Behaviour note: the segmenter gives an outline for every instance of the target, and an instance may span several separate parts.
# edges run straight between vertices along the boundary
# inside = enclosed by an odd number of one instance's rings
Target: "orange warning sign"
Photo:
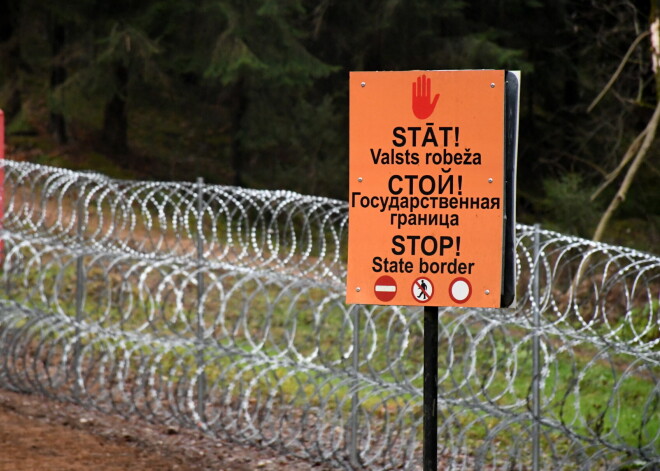
[[[503,234],[505,183],[505,70],[469,71],[354,72],[350,74],[350,161],[347,302],[355,304],[421,305],[446,306],[499,307],[502,284]]]

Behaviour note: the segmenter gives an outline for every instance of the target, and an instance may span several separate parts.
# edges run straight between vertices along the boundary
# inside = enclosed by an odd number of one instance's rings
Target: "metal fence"
[[[351,469],[417,469],[421,467],[423,316],[421,308],[345,305],[347,203],[283,191],[260,191],[196,183],[134,182],[5,160],[2,271],[0,301],[0,387],[40,394],[107,412],[200,429],[210,435],[266,447]],[[439,327],[438,459],[442,470],[531,469],[533,443],[538,439],[542,469],[660,469],[660,257],[521,225],[517,227],[517,308],[501,310],[441,308]]]

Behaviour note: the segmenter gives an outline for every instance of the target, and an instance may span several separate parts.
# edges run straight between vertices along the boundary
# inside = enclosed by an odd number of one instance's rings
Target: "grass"
[[[215,317],[207,313],[222,313],[222,323],[208,332],[214,341],[202,351],[205,378],[219,393],[229,387],[252,390],[252,396],[262,398],[252,406],[260,408],[269,400],[280,407],[321,407],[339,411],[346,417],[350,409],[353,382],[346,353],[353,336],[345,322],[347,314],[337,302],[320,317],[314,308],[328,295],[321,288],[307,287],[294,292],[282,291],[282,285],[238,277],[222,280],[228,284],[226,293],[206,298],[207,326]],[[489,416],[485,411],[469,406],[470,396],[513,414],[526,413],[532,375],[529,334],[524,329],[512,326],[484,331],[485,324],[459,324],[460,314],[442,319],[449,336],[441,337],[440,390],[446,405],[440,404],[441,430],[461,439],[466,447],[476,449],[488,439],[492,447],[491,454],[518,444],[519,437],[528,434],[529,421],[509,425],[496,433],[504,417]],[[660,454],[657,373],[650,364],[612,352],[602,352],[581,344],[565,350],[553,350],[550,338],[546,344],[553,361],[544,385],[543,417],[555,421],[589,440],[601,439],[630,449],[645,447],[649,454]],[[142,345],[132,353],[159,359],[156,368],[163,380],[192,380],[200,358],[194,346],[196,314],[195,283],[189,283],[178,307],[171,296],[140,298],[138,291],[124,293],[124,303],[116,301],[117,292],[107,291],[106,284],[128,286],[119,273],[126,271],[119,265],[110,274],[99,267],[87,271],[88,281],[84,310],[87,322],[99,321],[108,326],[120,325],[127,331],[144,327],[157,337],[190,338],[190,347],[182,345],[163,351]],[[393,395],[387,384],[411,376],[411,387],[421,389],[423,378],[418,374],[422,360],[421,332],[413,327],[406,352],[395,369],[387,345],[374,351],[370,362],[363,362],[359,372],[369,378],[376,372],[384,385],[361,383],[360,408],[374,418],[398,417],[411,427],[421,414],[420,397],[411,390]],[[276,359],[255,367],[249,356],[259,351],[273,358],[289,348],[285,361],[300,362],[318,350],[329,369],[313,367],[320,360],[319,356],[308,367],[294,372]],[[397,350],[405,323],[391,323],[391,318],[376,311],[363,342],[368,345],[370,328],[382,339],[388,330]],[[574,444],[561,429],[545,429],[543,447],[553,447],[555,453],[570,453]],[[75,286],[74,264],[68,264],[64,270],[57,270],[54,265],[41,275],[48,279],[59,278],[61,286]],[[115,346],[115,358],[121,358],[124,351],[132,351],[131,341],[124,340]],[[145,285],[160,286],[167,275],[154,273],[144,280]],[[45,310],[53,307],[36,296],[26,301]],[[73,317],[76,305],[62,304],[62,311]],[[59,299],[74,299],[73,292],[64,292]],[[450,336],[453,357],[446,356]],[[302,358],[292,355],[291,346]],[[421,440],[421,430],[417,430],[417,439]]]

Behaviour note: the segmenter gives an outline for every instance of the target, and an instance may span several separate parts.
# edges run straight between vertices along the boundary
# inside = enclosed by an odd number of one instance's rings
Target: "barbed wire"
[[[133,182],[8,160],[4,164],[3,256],[0,301],[0,387],[37,393],[111,413],[197,428],[210,435],[262,446],[351,469],[419,469],[421,461],[423,358],[423,317],[421,309],[395,306],[350,306],[345,304],[347,203],[283,191],[259,191],[198,183]],[[444,469],[529,469],[533,424],[540,424],[544,469],[656,469],[660,464],[660,257],[521,225],[517,226],[517,306],[504,310],[439,308],[438,457]],[[531,406],[532,365],[531,344],[536,336],[541,344],[541,414],[536,417]],[[533,323],[534,309],[541,313],[541,325]],[[536,280],[540,287],[538,299],[533,294]]]

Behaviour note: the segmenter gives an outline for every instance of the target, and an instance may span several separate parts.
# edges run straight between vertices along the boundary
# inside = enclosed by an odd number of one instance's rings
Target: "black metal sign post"
[[[424,373],[423,396],[423,411],[424,415],[423,428],[423,471],[437,471],[437,393],[438,371],[438,307],[432,306],[424,306]]]

